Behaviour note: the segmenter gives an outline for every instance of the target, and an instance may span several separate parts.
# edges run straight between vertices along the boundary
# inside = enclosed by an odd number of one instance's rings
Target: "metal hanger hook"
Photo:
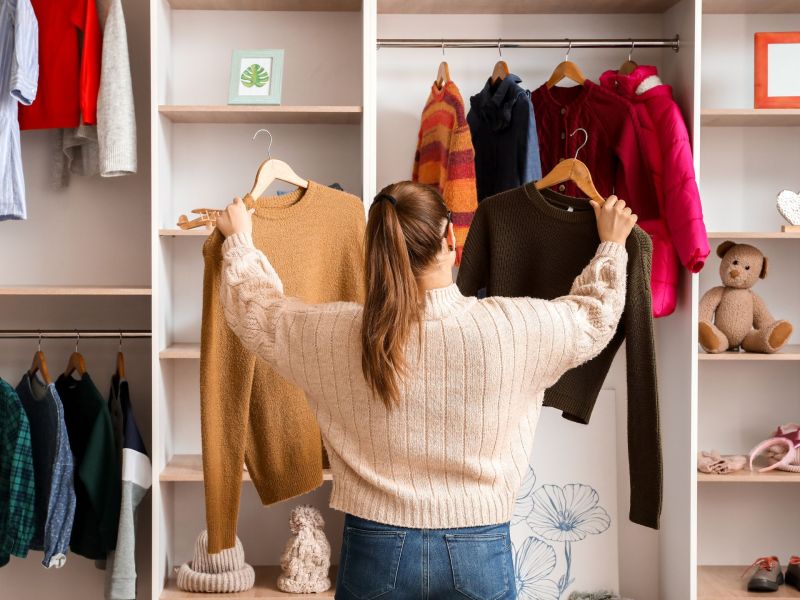
[[[577,159],[580,150],[584,148],[588,142],[588,131],[584,128],[579,128],[570,133],[570,137],[574,136],[579,131],[583,132],[585,136],[583,143],[578,147],[573,158]]]
[[[39,331],[38,334],[37,351],[41,351],[41,347],[42,333],[43,332]]]
[[[634,50],[635,46],[635,40],[631,40],[631,47],[628,54],[627,61],[630,62],[632,58],[632,54]]]
[[[262,132],[268,133],[269,137],[269,142],[267,151],[268,159],[271,159],[271,148],[273,141],[273,137],[270,131],[265,128],[263,128],[256,131],[252,139],[255,140],[258,135]]]
[[[565,62],[567,62],[569,61],[569,57],[572,46],[572,40],[570,39],[568,39],[568,46],[567,51],[565,57]]]
[[[497,42],[497,47],[499,55],[499,56],[502,60],[502,58],[501,39],[498,39]]]
[[[123,335],[121,331],[119,333],[119,341],[118,352],[122,352],[123,339]]]
[[[443,38],[441,41],[441,49],[442,55],[444,58],[445,54],[445,43]]]
[[[76,354],[79,350],[80,334],[80,333],[77,329],[76,332],[76,339],[75,350]]]

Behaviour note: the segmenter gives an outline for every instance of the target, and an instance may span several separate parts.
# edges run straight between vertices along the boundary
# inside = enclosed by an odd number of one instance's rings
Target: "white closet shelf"
[[[800,239],[800,232],[782,232],[778,231],[762,232],[748,232],[740,231],[738,232],[708,232],[707,236],[710,239],[728,239],[732,238],[737,239]]]
[[[174,455],[168,462],[158,478],[162,482],[203,482],[203,476],[202,455],[198,454],[187,454],[185,455]],[[329,469],[325,469],[323,473],[323,480],[328,481],[332,480],[332,475]],[[243,470],[243,482],[251,481],[249,474],[246,470]]]
[[[701,349],[698,355],[699,360],[704,361],[800,361],[800,345],[796,344],[790,344],[783,347],[779,352],[771,354],[767,354],[743,352],[729,352],[717,354],[712,354],[706,353]]]
[[[759,474],[756,470],[752,472],[747,468],[740,471],[725,475],[721,475],[702,473],[698,473],[698,483],[772,483],[800,483],[800,473],[796,473],[785,471],[775,470]]]
[[[267,106],[212,105],[159,105],[159,113],[175,123],[240,124],[360,124],[362,117],[362,106]]]
[[[159,229],[159,237],[207,237],[214,230],[201,227],[193,229],[185,230],[178,228],[165,228]]]
[[[159,359],[200,359],[200,343],[173,343],[173,344],[163,349],[159,353]]]
[[[741,577],[746,566],[698,566],[698,579],[697,596],[698,600],[725,600],[745,598],[753,598],[775,600],[792,600],[800,598],[800,592],[791,586],[784,585],[780,587],[778,591],[766,594],[762,593],[752,593],[746,591],[746,580]]]
[[[707,108],[701,110],[701,125],[715,127],[781,127],[800,126],[800,109],[768,109],[746,108],[739,109],[733,108]]]
[[[796,13],[800,12],[800,4],[795,0],[703,0],[702,4],[704,13],[709,14],[769,14]]]
[[[7,287],[0,287],[0,296],[149,296],[153,293],[151,288],[141,287],[89,286],[11,286]]]
[[[179,10],[248,10],[281,11],[357,12],[361,10],[361,0],[169,0],[171,8]]]
[[[317,599],[321,598],[325,599],[334,598],[335,584],[335,578],[337,571],[337,567],[333,566],[330,571],[331,587],[328,591],[311,595],[307,594],[293,594],[280,591],[275,584],[282,569],[278,566],[254,566],[255,574],[255,584],[253,588],[245,592],[226,594],[197,594],[183,591],[178,589],[175,578],[171,578],[160,596],[160,600],[190,600],[198,598],[250,599],[255,598],[262,600],[278,600],[301,599],[307,600],[311,597]]]
[[[642,13],[662,13],[676,4],[678,0],[640,0],[633,2],[622,0],[509,0],[499,4],[496,0],[378,0],[378,13],[431,14],[563,14],[575,13],[594,14]]]

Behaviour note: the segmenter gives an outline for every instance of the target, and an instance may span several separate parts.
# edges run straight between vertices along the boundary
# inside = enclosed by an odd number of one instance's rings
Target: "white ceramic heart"
[[[790,190],[784,190],[777,196],[777,211],[792,225],[800,225],[800,194],[794,192]]]

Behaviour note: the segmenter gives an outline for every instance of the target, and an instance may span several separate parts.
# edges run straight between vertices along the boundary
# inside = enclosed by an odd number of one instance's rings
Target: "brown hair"
[[[399,401],[398,377],[406,373],[405,349],[413,327],[420,325],[424,299],[419,290],[416,278],[432,263],[440,251],[443,237],[443,224],[450,216],[440,194],[432,187],[408,181],[402,181],[387,186],[377,195],[370,209],[366,228],[365,255],[366,298],[364,306],[362,329],[362,369],[365,379],[375,393],[388,408]]]

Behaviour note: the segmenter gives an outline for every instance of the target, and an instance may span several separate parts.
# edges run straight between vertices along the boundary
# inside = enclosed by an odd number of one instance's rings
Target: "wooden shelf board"
[[[338,12],[356,12],[361,10],[361,0],[169,0],[172,9],[181,10],[250,10],[273,11],[301,11]]]
[[[159,230],[159,237],[208,237],[213,230],[214,229],[198,228],[188,230],[184,230],[179,228],[163,228]]]
[[[628,2],[624,0],[509,0],[499,3],[494,0],[378,0],[378,13],[431,14],[571,14],[578,13],[601,14],[634,13],[662,13],[676,4],[677,0],[639,0],[635,2]]]
[[[703,12],[707,14],[771,14],[794,13],[800,12],[800,4],[795,0],[702,0]]]
[[[800,361],[800,345],[785,345],[779,352],[772,354],[765,354],[742,352],[729,352],[717,354],[712,354],[706,353],[700,348],[698,358],[702,361]]]
[[[171,458],[159,477],[160,482],[203,482],[203,477],[202,456],[198,454],[190,455],[175,455]],[[328,481],[332,480],[332,474],[327,468],[323,473],[323,480]],[[248,472],[243,469],[243,481],[247,482],[251,480]]]
[[[757,598],[763,600],[767,597],[771,600],[789,600],[800,599],[800,592],[793,587],[785,585],[781,586],[777,592],[763,593],[746,592],[746,579],[741,578],[746,566],[698,566],[698,585],[697,596],[698,600],[724,600],[746,598]]]
[[[701,125],[706,126],[745,127],[777,127],[800,126],[800,109],[758,109],[754,108],[734,109],[713,109],[709,108],[701,110]]]
[[[741,232],[708,232],[708,238],[711,239],[794,239],[800,239],[800,232],[783,232],[779,231],[763,232]]]
[[[775,470],[763,473],[758,473],[758,471],[751,471],[746,466],[744,470],[724,475],[719,475],[703,473],[698,472],[698,483],[787,483],[800,483],[800,473],[796,473],[785,471]]]
[[[151,288],[139,287],[90,286],[10,286],[6,287],[0,287],[0,296],[150,296],[152,292]]]
[[[159,352],[159,359],[200,359],[200,343],[174,343]]]
[[[159,113],[172,121],[177,123],[258,124],[262,123],[291,124],[357,124],[361,122],[362,110],[361,106],[257,106],[225,105],[159,105]]]
[[[331,587],[328,591],[314,594],[293,594],[279,591],[276,585],[277,578],[281,571],[280,566],[254,566],[255,574],[255,584],[253,588],[245,592],[224,594],[203,594],[186,592],[178,589],[175,578],[170,578],[164,590],[160,596],[160,600],[191,600],[199,598],[250,599],[256,598],[264,600],[317,599],[329,599],[334,598],[335,586],[335,578],[338,567],[332,566],[330,570]]]

